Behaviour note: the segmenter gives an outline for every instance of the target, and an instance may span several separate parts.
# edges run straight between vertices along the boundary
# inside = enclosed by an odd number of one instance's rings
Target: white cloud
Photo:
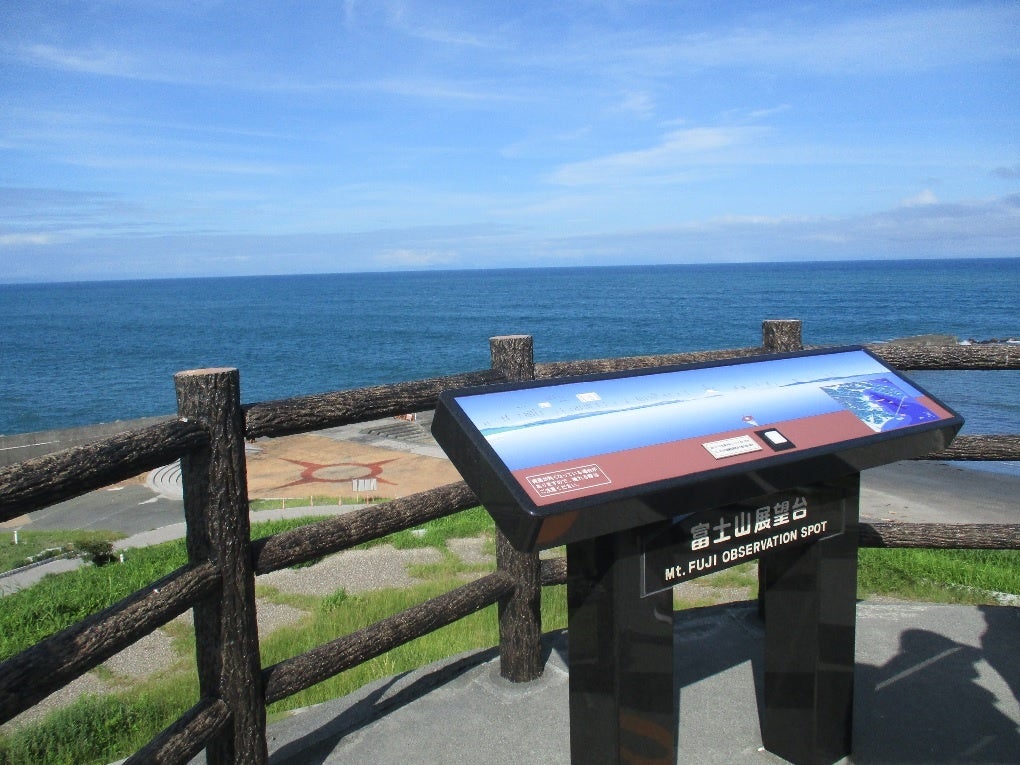
[[[358,234],[286,235],[259,236],[222,235],[122,236],[98,234],[44,244],[37,240],[11,241],[5,249],[0,280],[36,280],[73,272],[77,278],[143,278],[288,273],[315,273],[438,268],[641,264],[695,262],[987,257],[1016,257],[1015,241],[1020,240],[1020,195],[989,200],[902,207],[856,216],[720,216],[664,227],[608,231],[600,234],[557,235],[548,231],[489,226],[431,227],[369,231]]]
[[[362,91],[382,93],[419,99],[432,99],[444,101],[486,102],[504,102],[523,101],[525,97],[503,89],[497,90],[490,84],[454,79],[428,78],[416,76],[367,80],[357,83],[349,83],[348,87]]]
[[[57,238],[49,234],[37,233],[19,233],[15,234],[4,234],[0,235],[0,247],[39,246],[48,245],[57,241]]]
[[[131,78],[139,78],[141,62],[135,57],[116,50],[100,47],[73,49],[63,48],[53,45],[35,44],[25,46],[22,50],[23,58],[28,62],[41,66],[73,72]]]
[[[458,262],[458,255],[452,251],[421,250],[406,248],[399,248],[386,251],[377,256],[374,260],[377,265],[389,269],[393,268],[400,269],[411,269],[452,265]]]
[[[650,93],[642,91],[632,91],[624,94],[620,101],[611,107],[609,111],[615,114],[633,115],[641,119],[650,119],[656,112],[656,103],[654,98]]]
[[[1018,53],[1017,30],[1020,25],[1020,5],[1013,3],[978,3],[965,6],[923,7],[874,13],[860,18],[832,22],[827,18],[802,21],[780,18],[773,24],[768,16],[761,16],[762,23],[748,23],[717,35],[709,32],[683,37],[673,43],[646,48],[641,55],[649,60],[717,67],[793,67],[800,71],[821,73],[910,72],[952,67],[963,61],[973,62],[1015,57]]]
[[[899,203],[903,207],[917,207],[938,204],[939,200],[931,189],[925,189],[916,195],[906,198]]]
[[[676,173],[692,166],[719,160],[718,151],[747,143],[764,132],[764,128],[750,127],[703,127],[673,131],[665,135],[656,146],[562,165],[548,177],[551,182],[567,186],[590,185],[613,185],[640,177],[675,177]]]

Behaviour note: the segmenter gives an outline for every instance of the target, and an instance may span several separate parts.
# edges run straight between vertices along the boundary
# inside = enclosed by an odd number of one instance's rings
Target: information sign
[[[433,421],[433,434],[511,540],[523,548],[563,543],[562,523],[544,524],[555,516],[623,500],[645,499],[682,486],[699,488],[706,508],[923,454],[946,446],[962,424],[960,417],[863,348],[842,348],[696,365],[443,392]],[[568,536],[602,533],[652,520],[640,511],[627,521],[589,513],[593,526],[573,517]],[[731,476],[750,478],[736,496]],[[658,519],[671,513],[655,510]]]

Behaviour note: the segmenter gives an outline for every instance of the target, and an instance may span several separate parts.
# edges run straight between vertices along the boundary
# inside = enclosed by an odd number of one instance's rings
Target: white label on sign
[[[745,435],[716,441],[704,443],[703,445],[715,459],[721,459],[762,450],[762,447],[749,436]]]

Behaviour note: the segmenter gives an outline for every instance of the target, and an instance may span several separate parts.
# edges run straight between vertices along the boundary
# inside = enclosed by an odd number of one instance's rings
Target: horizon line
[[[509,271],[630,269],[637,268],[713,267],[768,265],[794,266],[807,264],[908,263],[997,261],[1020,260],[1020,255],[934,256],[927,257],[899,258],[886,259],[875,257],[828,258],[815,260],[791,259],[766,259],[722,261],[680,261],[669,263],[642,263],[496,266],[462,267],[445,267],[343,271],[275,272],[246,274],[201,274],[154,276],[103,277],[61,280],[57,279],[41,279],[7,280],[0,276],[0,287],[173,281],[231,279],[292,278],[334,276],[357,276],[403,274],[474,273]]]

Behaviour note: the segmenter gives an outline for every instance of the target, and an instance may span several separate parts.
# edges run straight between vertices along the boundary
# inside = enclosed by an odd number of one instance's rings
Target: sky
[[[4,0],[0,12],[0,282],[14,282],[536,266],[1020,256],[1020,4],[1016,2],[666,2],[638,0],[285,2],[193,0]]]

